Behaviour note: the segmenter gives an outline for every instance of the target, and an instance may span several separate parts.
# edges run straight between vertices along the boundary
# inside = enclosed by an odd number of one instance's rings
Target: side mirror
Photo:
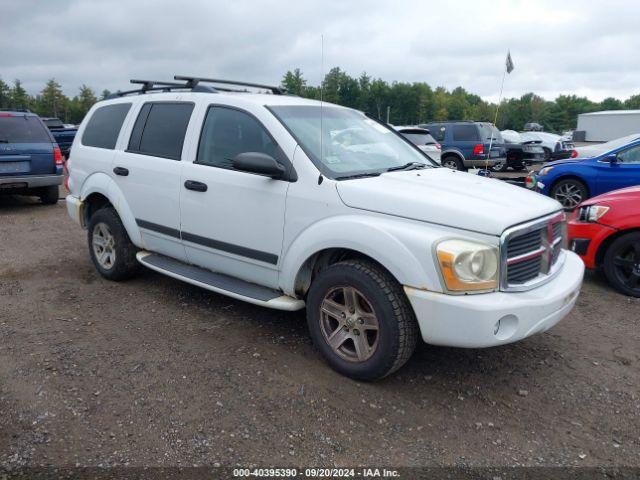
[[[606,160],[612,165],[617,164],[618,161],[617,154],[613,153],[608,155],[607,154]]]
[[[237,155],[233,161],[233,167],[238,170],[259,174],[275,179],[283,179],[285,172],[285,168],[272,157],[266,154],[258,152],[246,152]]]

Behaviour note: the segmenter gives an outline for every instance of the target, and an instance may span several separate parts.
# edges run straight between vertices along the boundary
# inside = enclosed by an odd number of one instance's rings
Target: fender
[[[80,200],[85,201],[92,193],[99,193],[106,197],[114,207],[120,218],[132,242],[137,246],[141,248],[145,248],[139,228],[135,222],[135,218],[127,203],[125,198],[121,190],[113,179],[106,174],[101,172],[97,172],[86,178],[82,185],[80,192]]]
[[[332,248],[343,248],[357,251],[374,259],[382,265],[403,285],[408,285],[415,288],[442,291],[430,252],[430,243],[434,240],[425,238],[416,232],[415,226],[370,216],[345,215],[336,217],[330,217],[312,225],[301,233],[291,244],[284,255],[279,278],[280,288],[289,295],[295,295],[295,286],[297,275],[307,260],[320,251]],[[399,237],[411,234],[413,241],[420,245],[420,250],[424,252],[424,258],[417,258]],[[432,234],[437,233],[430,229]]]

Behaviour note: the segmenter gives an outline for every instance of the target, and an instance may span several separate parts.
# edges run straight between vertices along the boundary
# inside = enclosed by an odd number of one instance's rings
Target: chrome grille
[[[510,228],[501,236],[501,289],[505,291],[521,291],[533,288],[551,279],[559,270],[563,260],[562,251],[565,236],[565,213],[560,213],[522,225]]]

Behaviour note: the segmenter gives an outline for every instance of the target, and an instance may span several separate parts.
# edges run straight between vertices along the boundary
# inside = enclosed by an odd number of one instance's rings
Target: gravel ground
[[[482,350],[449,349],[421,345],[409,363],[392,377],[373,384],[354,382],[333,372],[325,365],[307,336],[304,314],[272,311],[223,297],[149,271],[126,283],[111,283],[99,277],[89,260],[84,232],[68,219],[63,204],[47,207],[28,199],[0,198],[0,468],[45,465],[65,466],[290,465],[494,466],[523,465],[640,466],[640,395],[639,342],[640,301],[615,294],[598,276],[588,275],[575,310],[551,331],[512,345]]]

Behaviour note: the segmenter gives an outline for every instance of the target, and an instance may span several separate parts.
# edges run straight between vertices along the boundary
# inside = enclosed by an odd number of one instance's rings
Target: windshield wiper
[[[400,166],[391,167],[386,170],[387,172],[405,170],[410,170],[421,169],[426,168],[427,165],[423,163],[419,162],[410,162]]]
[[[357,179],[358,178],[375,177],[380,176],[381,172],[370,172],[368,173],[359,173],[357,174],[347,175],[335,177],[336,180]]]

